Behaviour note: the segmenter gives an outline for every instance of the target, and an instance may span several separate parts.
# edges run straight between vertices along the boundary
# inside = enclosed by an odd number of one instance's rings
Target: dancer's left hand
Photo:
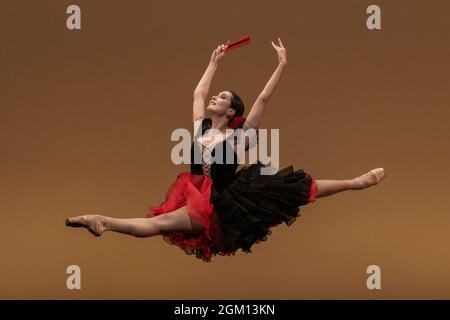
[[[279,46],[275,45],[273,41],[271,42],[275,50],[277,51],[279,63],[283,65],[286,65],[287,63],[287,51],[283,45],[280,38],[278,37],[279,42]]]

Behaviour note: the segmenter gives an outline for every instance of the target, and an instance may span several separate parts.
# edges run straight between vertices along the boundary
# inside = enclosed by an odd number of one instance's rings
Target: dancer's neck
[[[224,117],[219,117],[215,115],[210,115],[210,119],[212,120],[211,127],[211,129],[215,129],[221,131],[219,132],[225,133],[227,128],[229,128],[228,125],[228,119],[227,119]]]

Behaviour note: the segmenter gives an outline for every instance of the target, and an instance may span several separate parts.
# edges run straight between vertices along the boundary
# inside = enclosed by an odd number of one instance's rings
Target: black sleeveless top
[[[212,157],[215,157],[216,150],[221,143],[223,152],[222,151],[223,158],[220,163],[216,163],[218,160],[210,165],[210,173],[209,175],[213,181],[213,187],[215,192],[221,193],[228,185],[232,183],[236,176],[236,171],[239,164],[237,156],[232,145],[233,141],[229,137],[220,142],[216,143],[211,153]],[[190,165],[191,173],[200,175],[204,175],[202,151],[202,147],[201,143],[197,141],[196,136],[194,136],[194,141],[191,146],[191,163]],[[212,122],[210,118],[204,118],[201,123],[201,133],[202,136],[208,128],[210,130]],[[202,163],[195,163],[194,158],[194,151],[199,153]],[[227,163],[226,159],[228,153],[233,153],[233,159],[232,163]],[[195,135],[195,128],[194,130],[194,135]],[[199,136],[200,132],[198,132]]]

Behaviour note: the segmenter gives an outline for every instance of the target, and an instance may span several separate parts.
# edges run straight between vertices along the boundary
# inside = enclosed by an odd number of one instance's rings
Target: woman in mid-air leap
[[[277,85],[287,64],[287,52],[279,37],[279,45],[272,44],[278,56],[278,66],[266,85],[257,98],[247,117],[243,117],[244,105],[241,99],[234,91],[224,90],[213,96],[206,105],[212,79],[220,61],[225,54],[229,43],[220,45],[213,51],[210,62],[193,95],[193,114],[194,130],[199,138],[192,142],[190,172],[181,172],[167,191],[165,201],[159,206],[150,206],[145,218],[129,218],[123,219],[91,214],[73,217],[66,220],[66,225],[72,227],[84,227],[97,237],[108,231],[113,231],[140,237],[162,236],[169,243],[178,246],[188,254],[192,254],[208,263],[214,255],[234,255],[238,249],[249,253],[253,244],[266,240],[273,227],[282,223],[291,225],[300,214],[300,207],[312,202],[321,197],[325,197],[346,190],[361,190],[378,184],[385,176],[384,168],[377,168],[352,179],[336,180],[315,179],[303,170],[294,170],[292,164],[272,175],[262,175],[260,170],[266,166],[258,161],[237,171],[238,163],[236,154],[229,138],[227,129],[241,129],[245,131],[251,128],[258,129],[265,108]],[[219,143],[225,160],[227,152],[231,152],[236,161],[231,163],[224,161],[212,161]],[[192,158],[195,152],[201,152],[201,163],[195,163]],[[244,143],[248,149],[248,139]]]

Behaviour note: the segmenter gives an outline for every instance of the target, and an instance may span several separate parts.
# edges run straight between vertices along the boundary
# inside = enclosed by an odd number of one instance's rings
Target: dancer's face
[[[231,105],[232,93],[228,91],[222,91],[217,95],[213,95],[206,109],[213,113],[218,114],[216,115],[222,116],[228,114],[232,115],[231,114],[235,111],[230,107]]]

